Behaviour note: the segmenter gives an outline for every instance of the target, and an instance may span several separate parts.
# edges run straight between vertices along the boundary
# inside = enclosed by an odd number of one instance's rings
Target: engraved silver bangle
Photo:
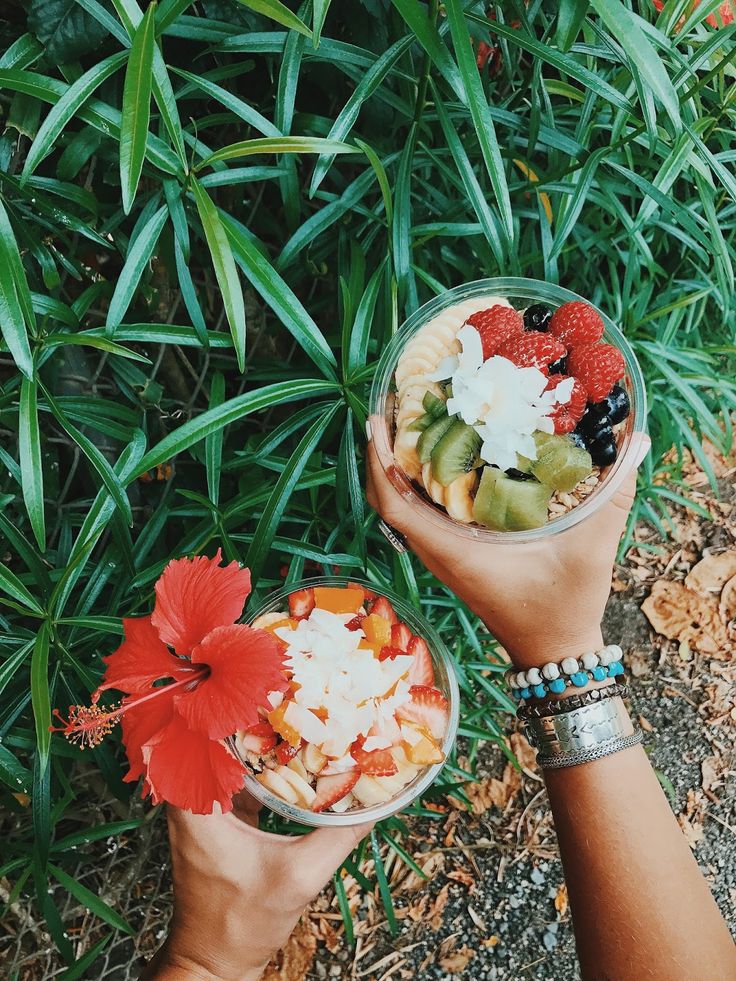
[[[404,553],[408,550],[406,540],[402,534],[392,527],[380,517],[377,523],[380,531],[396,551],[400,554]]]
[[[545,758],[567,756],[583,751],[592,750],[612,741],[631,736],[635,729],[621,697],[617,696],[584,705],[572,711],[557,715],[549,715],[529,719],[525,725],[530,742],[538,751],[540,757]]]
[[[642,733],[640,729],[628,736],[610,740],[590,749],[582,750],[566,755],[544,757],[538,754],[537,759],[538,765],[544,769],[551,769],[569,767],[595,761],[639,744],[642,740]]]

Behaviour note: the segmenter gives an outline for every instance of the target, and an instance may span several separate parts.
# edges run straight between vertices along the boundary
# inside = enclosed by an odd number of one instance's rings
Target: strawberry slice
[[[302,619],[307,618],[315,606],[314,590],[310,588],[294,591],[288,599],[290,615],[295,618]]]
[[[411,700],[397,709],[396,713],[399,718],[416,723],[427,728],[435,738],[440,739],[445,735],[449,719],[449,703],[442,693],[436,688],[420,685],[413,685],[410,689]]]
[[[406,652],[400,648],[389,645],[385,645],[381,649],[378,657],[378,661],[393,660],[398,656],[403,656]]]
[[[342,773],[318,777],[316,785],[316,796],[311,806],[312,811],[320,812],[325,810],[344,797],[356,784],[360,776],[360,771],[356,769]]]
[[[295,757],[300,747],[291,746],[287,741],[282,741],[276,746],[275,754],[277,759],[280,764],[287,764],[291,759]]]
[[[389,748],[372,750],[367,752],[363,750],[364,736],[359,736],[351,747],[350,752],[358,768],[362,773],[373,776],[392,776],[398,772],[397,764]]]
[[[366,614],[361,614],[359,613],[345,624],[348,630],[354,631],[360,629],[364,620],[366,619]]]
[[[399,623],[398,618],[390,602],[384,596],[379,596],[373,603],[370,610],[371,615],[377,615],[388,621],[392,625]]]
[[[391,646],[398,648],[403,651],[407,651],[410,642],[412,638],[412,634],[410,628],[404,623],[400,622],[392,625],[391,630]]]
[[[242,736],[240,742],[243,749],[258,755],[262,755],[268,752],[276,746],[277,738],[273,728],[268,722],[261,722],[249,728]]]
[[[435,680],[432,659],[427,643],[422,637],[413,636],[408,646],[407,653],[413,655],[414,659],[408,673],[407,680],[410,685],[433,687]]]

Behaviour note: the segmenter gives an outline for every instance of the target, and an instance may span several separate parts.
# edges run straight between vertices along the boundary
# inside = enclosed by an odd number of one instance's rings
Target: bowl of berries
[[[234,734],[228,743],[246,767],[245,787],[257,800],[285,818],[313,826],[360,824],[375,821],[402,810],[423,793],[437,777],[453,745],[458,726],[459,692],[451,658],[435,631],[419,613],[397,597],[376,586],[335,577],[307,580],[274,593],[250,618],[251,626],[270,632],[281,646],[287,690],[270,694],[271,711],[264,711],[259,724]]]
[[[382,354],[371,391],[371,413],[384,418],[391,445],[378,448],[382,463],[400,466],[411,485],[410,499],[426,520],[445,526],[450,522],[458,534],[489,540],[532,540],[569,528],[596,511],[617,489],[628,468],[633,433],[644,429],[646,405],[643,377],[632,348],[616,325],[591,303],[571,291],[540,281],[517,278],[481,280],[447,291],[418,309],[394,336]]]

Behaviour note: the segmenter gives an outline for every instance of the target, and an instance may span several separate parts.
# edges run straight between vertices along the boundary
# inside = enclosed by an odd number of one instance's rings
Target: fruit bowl
[[[423,617],[394,594],[366,583],[335,576],[306,580],[276,592],[248,618],[251,625],[271,632],[281,643],[290,684],[284,695],[272,693],[273,710],[263,713],[263,722],[230,738],[230,747],[246,766],[245,789],[265,805],[285,818],[310,826],[353,825],[382,819],[403,809],[423,793],[436,778],[453,746],[458,725],[459,693],[451,657],[437,635]]]
[[[373,435],[383,467],[398,465],[409,481],[408,499],[425,520],[466,537],[489,541],[532,541],[567,529],[591,515],[615,493],[629,468],[633,433],[644,429],[646,401],[643,379],[635,354],[619,329],[604,313],[573,292],[535,279],[502,278],[481,280],[447,291],[417,310],[390,341],[380,360],[371,391],[371,414],[384,418],[390,444],[386,445],[382,426]]]

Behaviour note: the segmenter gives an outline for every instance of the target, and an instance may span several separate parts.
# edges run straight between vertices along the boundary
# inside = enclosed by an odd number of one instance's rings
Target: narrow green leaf
[[[155,14],[156,2],[153,0],[135,33],[129,55],[124,84],[120,136],[120,168],[123,208],[126,214],[130,213],[140,178],[146,152],[152,88],[152,74],[155,40]]]
[[[131,303],[144,271],[151,258],[168,215],[168,207],[162,206],[147,222],[133,243],[126,257],[125,263],[117,281],[109,306],[106,319],[106,327],[109,337],[117,333],[117,325],[120,324]]]
[[[135,480],[143,473],[170,459],[199,442],[209,434],[245,416],[263,409],[305,398],[311,398],[336,392],[339,387],[336,382],[308,379],[301,379],[269,385],[228,400],[215,409],[209,409],[184,424],[166,436],[144,456],[128,478],[128,482]]]
[[[27,328],[35,325],[32,302],[19,251],[8,215],[1,200],[0,202],[0,330],[15,362],[22,373],[28,378],[33,378],[33,361],[28,338]]]
[[[49,863],[49,869],[60,884],[86,908],[95,915],[115,928],[133,936],[136,932],[125,919],[100,898],[59,867]]]
[[[466,92],[468,105],[485,164],[499,209],[502,227],[509,242],[514,238],[513,218],[505,170],[487,100],[483,88],[473,52],[469,31],[464,17],[460,0],[446,0],[445,6],[454,46],[455,54]]]
[[[400,14],[462,103],[466,104],[466,92],[460,73],[436,27],[425,13],[425,7],[416,0],[392,0],[393,5]]]
[[[379,841],[376,831],[372,830],[370,834],[371,847],[378,886],[391,936],[395,936],[398,932],[398,924],[393,903],[390,886],[387,879],[380,851]]]
[[[366,287],[356,311],[343,367],[344,374],[348,377],[356,370],[364,366],[368,356],[368,346],[375,308],[379,290],[385,269],[384,262],[374,272]]]
[[[16,601],[26,608],[39,616],[43,615],[43,610],[36,600],[14,573],[0,562],[0,590],[12,599]]]
[[[32,778],[31,772],[21,764],[11,751],[0,742],[0,779],[15,793],[27,793],[31,790]]]
[[[556,44],[562,51],[567,52],[578,36],[589,7],[589,0],[559,0],[556,33]]]
[[[83,332],[78,333],[56,333],[48,335],[44,340],[44,349],[51,349],[67,345],[76,345],[87,346],[132,360],[151,365],[151,360],[145,356],[137,353],[115,342],[103,337],[91,336]]]
[[[354,942],[354,927],[352,915],[344,884],[342,878],[342,869],[338,869],[333,876],[333,883],[345,930],[345,940],[351,946]]]
[[[81,957],[72,964],[64,973],[59,976],[59,981],[77,981],[83,977],[87,971],[94,963],[105,947],[112,938],[113,934],[107,934],[98,941]]]
[[[626,7],[618,0],[589,0],[608,30],[612,33],[665,109],[677,131],[682,128],[679,102],[676,91],[658,54],[641,27],[642,19]]]
[[[190,326],[169,324],[144,323],[142,324],[124,324],[115,330],[115,336],[120,340],[139,343],[165,343],[188,347],[200,346],[202,342],[195,329]],[[228,333],[209,331],[207,335],[208,346],[219,349],[232,347],[232,339]],[[78,336],[95,338],[103,336],[105,328],[99,327],[80,332]]]
[[[219,500],[219,489],[222,458],[223,430],[219,429],[205,437],[205,455],[208,491],[211,502],[217,507]],[[213,376],[210,386],[209,409],[216,409],[223,403],[225,392],[225,382],[223,374],[217,371]]]
[[[94,66],[71,85],[46,116],[27,154],[22,172],[23,180],[27,179],[46,156],[55,147],[64,128],[97,88],[127,61],[127,52],[119,52],[106,58]]]
[[[384,204],[387,225],[390,230],[393,218],[393,205],[390,185],[388,179],[384,165],[373,148],[368,144],[356,138],[356,145],[364,152],[370,163],[376,175],[381,191]]]
[[[194,176],[191,177],[191,187],[212,260],[216,278],[222,295],[223,303],[233,339],[239,370],[243,373],[245,366],[246,328],[245,309],[242,290],[229,239],[221,220],[218,210],[207,193]]]
[[[48,670],[49,640],[50,625],[47,620],[41,625],[34,645],[30,670],[30,681],[31,699],[35,724],[36,740],[40,770],[42,774],[47,766],[51,736],[50,730],[51,722],[51,709]]]
[[[335,356],[319,329],[296,296],[267,259],[253,244],[241,225],[228,215],[222,215],[222,221],[235,261],[241,267],[253,286],[326,377],[334,377]]]
[[[325,431],[341,406],[342,402],[337,402],[325,409],[325,414],[316,420],[302,438],[285,466],[262,512],[245,559],[245,565],[250,569],[254,582],[258,581],[283,513],[290,500],[295,487],[311,456]]]
[[[302,20],[279,0],[237,0],[243,5],[281,24],[310,38],[312,33]]]
[[[194,86],[220,103],[237,116],[265,136],[278,138],[282,135],[277,127],[254,108],[237,96],[204,77],[179,68],[172,68],[175,73],[188,81]]]
[[[45,552],[46,544],[44,500],[44,479],[38,419],[37,388],[35,380],[30,380],[24,377],[21,382],[19,409],[19,451],[23,497],[33,532],[41,552]]]
[[[213,153],[198,164],[195,170],[199,171],[217,162],[263,153],[292,153],[341,154],[358,152],[356,147],[337,141],[314,137],[283,136],[248,140],[228,145]]]
[[[313,44],[316,49],[319,45],[321,35],[329,9],[331,0],[314,0],[313,7],[313,21],[312,34]]]

